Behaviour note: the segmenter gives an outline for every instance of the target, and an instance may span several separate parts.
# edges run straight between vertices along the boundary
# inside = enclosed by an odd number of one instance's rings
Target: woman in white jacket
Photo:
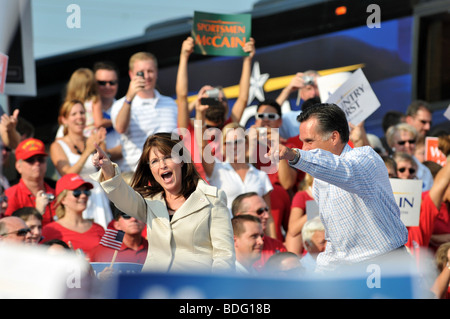
[[[169,133],[158,133],[149,137],[144,145],[143,150],[130,186],[122,179],[118,166],[112,163],[105,152],[99,147],[93,158],[93,164],[102,169],[95,175],[111,201],[122,211],[146,223],[149,246],[147,259],[142,270],[181,272],[225,272],[234,271],[235,257],[232,228],[224,192],[204,182],[194,167],[189,153],[178,138]]]

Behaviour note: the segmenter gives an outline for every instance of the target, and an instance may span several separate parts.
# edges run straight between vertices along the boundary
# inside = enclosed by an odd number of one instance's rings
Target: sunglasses
[[[39,157],[31,157],[27,159],[23,160],[25,161],[29,164],[32,165],[36,162],[40,162],[38,163],[42,164],[46,162],[46,158],[41,156],[37,156]]]
[[[396,143],[399,145],[405,145],[406,141],[407,142],[410,144],[415,144],[416,140],[414,138],[413,140],[399,141]]]
[[[122,213],[120,216],[125,219],[127,220],[131,218],[132,217],[126,214]]]
[[[6,202],[7,204],[8,200],[8,197],[4,195],[1,195],[0,198],[0,203]]]
[[[91,191],[89,190],[73,190],[72,192],[73,196],[77,198],[81,196],[82,193],[88,197],[91,195]]]
[[[260,208],[255,211],[257,215],[261,215],[265,212],[268,212],[269,210],[269,208],[267,207],[262,207],[264,208]],[[253,211],[245,211],[241,213],[251,212]]]
[[[432,123],[431,121],[421,120],[419,121],[424,125],[429,124],[431,127]]]
[[[262,120],[278,120],[280,117],[280,115],[276,113],[258,113],[257,115],[256,113],[256,118]]]
[[[413,168],[409,168],[408,170],[410,174],[414,174],[416,171],[417,170]],[[406,170],[406,168],[404,167],[402,168],[398,168],[398,170],[400,173],[404,173]]]
[[[119,82],[116,80],[114,81],[97,81],[97,83],[101,86],[106,86],[108,84],[111,86],[113,86],[117,84]]]
[[[3,236],[7,236],[7,235],[16,233],[18,237],[19,236],[21,236],[22,237],[27,235],[27,233],[31,232],[31,229],[29,228],[22,228],[24,229],[19,229],[19,230],[3,234],[1,235]]]

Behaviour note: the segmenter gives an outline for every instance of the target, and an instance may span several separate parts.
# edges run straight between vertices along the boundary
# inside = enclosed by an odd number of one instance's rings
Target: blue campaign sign
[[[410,299],[418,297],[415,277],[408,275],[384,276],[378,284],[374,283],[368,273],[366,277],[353,277],[349,276],[337,277],[291,279],[255,278],[232,276],[220,276],[193,274],[149,273],[143,272],[139,274],[125,274],[117,276],[117,292],[114,298],[123,299],[371,299],[375,298],[392,299]]]

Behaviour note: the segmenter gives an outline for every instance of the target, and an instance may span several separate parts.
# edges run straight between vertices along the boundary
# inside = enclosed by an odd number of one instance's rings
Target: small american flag
[[[124,231],[110,229],[106,229],[106,230],[100,242],[101,245],[118,250],[121,248],[124,235]]]

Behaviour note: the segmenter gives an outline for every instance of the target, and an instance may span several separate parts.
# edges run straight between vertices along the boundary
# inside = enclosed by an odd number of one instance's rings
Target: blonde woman
[[[66,101],[78,100],[81,101],[85,108],[86,118],[86,126],[83,133],[88,138],[95,128],[94,122],[93,111],[94,108],[101,108],[101,101],[98,89],[98,85],[95,79],[93,71],[87,68],[80,68],[73,72],[66,86],[66,95],[64,99]],[[61,125],[56,136],[58,138],[63,136],[63,128]]]
[[[85,128],[86,118],[86,114],[83,103],[77,100],[71,100],[64,103],[60,110],[60,121],[64,128],[63,133],[63,137],[54,141],[50,147],[50,157],[59,175],[63,176],[67,174],[74,173],[81,175],[85,179],[90,179],[89,175],[98,171],[92,164],[92,156],[96,149],[94,144],[96,143],[105,149],[106,128],[96,128],[88,138],[83,134]],[[112,215],[108,199],[96,182],[89,180],[94,186],[92,194],[84,214],[84,218],[91,219],[106,228],[108,224],[112,219]]]
[[[93,184],[85,180],[79,174],[67,174],[58,180],[56,187],[56,213],[58,220],[45,226],[42,231],[43,243],[55,239],[62,240],[74,249],[81,249],[88,257],[91,250],[98,245],[104,233],[103,227],[90,220],[83,218],[83,211],[86,209],[89,197],[93,188]]]
[[[238,195],[249,192],[255,192],[264,199],[271,210],[271,201],[270,194],[273,188],[267,173],[258,169],[249,163],[249,140],[244,128],[237,123],[233,122],[224,126],[222,130],[222,150],[224,161],[220,160],[208,153],[208,141],[201,136],[196,136],[201,144],[203,149],[202,163],[208,182],[212,185],[224,191],[227,196],[227,205],[232,216],[231,209],[233,201]],[[266,235],[276,238],[276,230],[271,212],[269,210],[269,224],[266,230]],[[204,118],[208,106],[197,104],[197,110]]]

